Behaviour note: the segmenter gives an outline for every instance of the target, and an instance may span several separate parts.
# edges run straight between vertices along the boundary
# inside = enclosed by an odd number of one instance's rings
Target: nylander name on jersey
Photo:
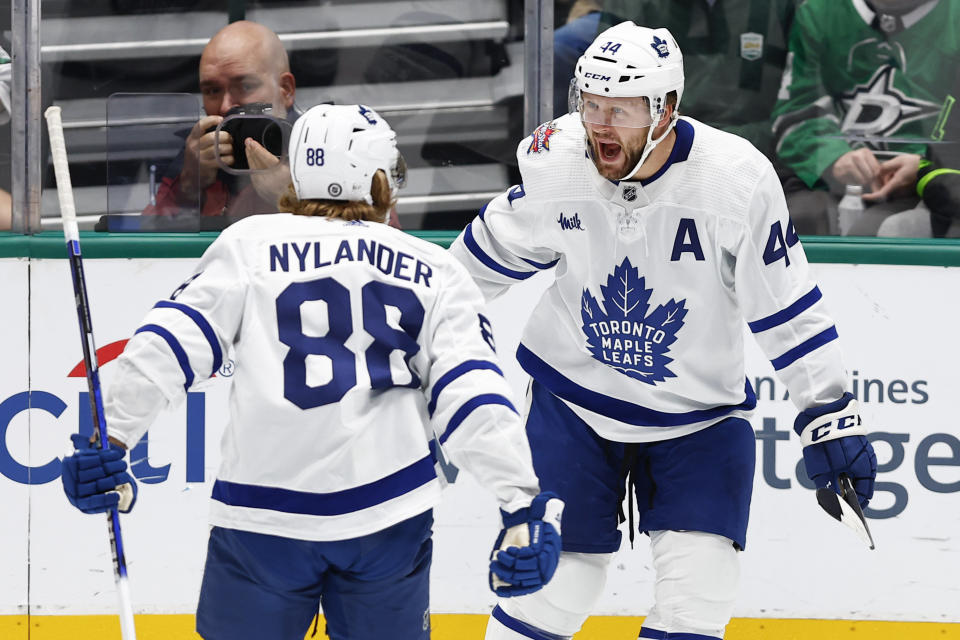
[[[377,241],[363,238],[346,238],[337,243],[320,241],[306,242],[280,242],[268,245],[270,272],[282,271],[287,273],[292,269],[302,272],[321,269],[344,262],[367,262],[384,274],[400,280],[408,281],[430,287],[433,270],[427,263],[410,254]]]

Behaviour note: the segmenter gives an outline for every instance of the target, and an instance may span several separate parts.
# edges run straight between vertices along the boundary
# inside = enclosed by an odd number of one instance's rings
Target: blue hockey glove
[[[877,468],[877,460],[873,449],[866,437],[866,431],[861,422],[857,402],[848,391],[842,398],[832,403],[801,412],[795,420],[794,429],[801,437],[805,467],[808,475],[818,488],[829,488],[842,495],[839,477],[842,473],[850,479],[861,507],[865,507],[873,495]]]
[[[107,512],[116,507],[123,513],[131,511],[137,496],[137,485],[133,478],[127,471],[127,464],[124,459],[126,452],[123,448],[113,445],[103,449],[93,447],[86,436],[74,433],[71,438],[75,448],[73,455],[64,458],[61,476],[65,493],[70,503],[83,512],[90,514]]]
[[[557,567],[561,550],[561,521],[564,504],[554,493],[544,492],[534,498],[530,506],[512,513],[501,511],[503,527],[495,543],[490,564],[490,587],[499,597],[510,597],[528,594],[539,590],[551,579]]]

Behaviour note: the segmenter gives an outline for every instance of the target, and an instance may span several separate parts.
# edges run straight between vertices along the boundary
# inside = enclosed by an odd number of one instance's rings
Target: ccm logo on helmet
[[[588,79],[594,79],[604,81],[609,81],[612,77],[595,73],[588,73],[590,72],[584,74],[584,77]]]

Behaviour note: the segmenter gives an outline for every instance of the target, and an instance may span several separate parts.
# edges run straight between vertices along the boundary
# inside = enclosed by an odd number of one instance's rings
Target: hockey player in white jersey
[[[635,490],[640,531],[649,533],[655,573],[654,604],[640,633],[640,638],[722,639],[738,590],[738,550],[744,549],[755,462],[755,435],[747,419],[757,400],[745,373],[742,333],[745,320],[801,411],[795,423],[808,473],[818,486],[840,490],[842,473],[849,477],[863,506],[872,495],[877,463],[848,386],[833,321],[829,317],[788,214],[778,179],[768,160],[743,139],[677,115],[683,91],[682,55],[670,32],[623,22],[600,34],[577,63],[574,112],[541,125],[516,151],[523,182],[491,201],[450,247],[490,298],[540,271],[552,270],[555,278],[534,310],[516,355],[532,379],[526,428],[541,487],[564,497],[563,553],[553,582],[535,594],[499,602],[487,625],[486,640],[571,638],[581,627],[604,588],[608,563],[619,546],[618,511],[625,493]]]
[[[134,483],[125,470],[122,448],[134,447],[160,410],[180,402],[192,384],[214,375],[230,351],[237,364],[230,394],[230,417],[222,441],[222,462],[212,490],[210,538],[197,615],[197,632],[206,639],[301,640],[321,602],[332,640],[428,639],[432,509],[439,501],[443,482],[436,470],[437,448],[490,489],[502,507],[503,527],[490,563],[490,587],[505,597],[537,591],[551,577],[560,554],[560,499],[540,492],[523,427],[497,359],[481,293],[460,264],[443,249],[389,227],[385,222],[406,173],[393,131],[375,111],[360,105],[320,105],[303,114],[291,131],[291,186],[279,205],[289,213],[248,217],[226,229],[204,254],[194,275],[150,311],[116,364],[115,383],[107,390],[105,412],[112,447],[100,451],[75,434],[76,453],[65,461],[64,487],[71,502],[86,512],[106,511],[119,503],[115,486]]]

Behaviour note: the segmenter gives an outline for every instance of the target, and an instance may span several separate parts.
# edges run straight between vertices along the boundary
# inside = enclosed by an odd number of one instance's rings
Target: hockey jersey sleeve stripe
[[[187,305],[166,300],[162,300],[156,303],[155,308],[167,308],[179,310],[190,318],[195,323],[209,343],[213,357],[213,364],[210,376],[212,377],[222,366],[222,351],[216,335],[212,327],[205,317],[198,311]]]
[[[512,617],[504,611],[497,604],[492,612],[492,617],[509,629],[522,636],[531,640],[564,640],[563,636],[554,635],[532,627]]]
[[[558,263],[560,259],[558,258],[548,263],[541,263],[524,258],[523,259],[524,261],[534,267],[543,270],[550,269]]]
[[[810,353],[820,347],[838,338],[838,334],[835,326],[832,326],[827,329],[803,342],[775,359],[770,360],[775,370],[780,370],[788,366],[797,360]]]
[[[436,479],[436,474],[433,461],[429,455],[400,470],[373,482],[348,489],[327,493],[305,492],[281,488],[231,482],[217,479],[212,490],[212,499],[230,506],[270,510],[287,513],[317,516],[336,516],[352,513],[375,506],[408,493]]]
[[[492,270],[503,275],[519,280],[524,280],[534,275],[534,272],[523,272],[510,269],[498,263],[481,249],[473,235],[472,224],[465,227],[464,238],[464,243],[470,252],[483,264]]]
[[[759,320],[747,323],[750,329],[753,333],[757,333],[767,330],[785,323],[791,320],[811,307],[822,298],[822,294],[818,287],[814,286],[812,290],[784,309]]]
[[[744,401],[737,405],[724,405],[711,408],[680,413],[662,412],[603,394],[583,387],[563,375],[521,344],[517,350],[517,360],[523,369],[558,397],[598,414],[632,425],[647,427],[668,427],[686,425],[719,418],[738,410],[753,410],[756,405],[756,395],[748,380],[745,380]]]
[[[185,379],[184,389],[188,391],[194,380],[194,375],[187,354],[174,335],[166,329],[156,324],[148,324],[136,329],[135,334],[145,333],[146,332],[153,333],[161,337],[167,344],[175,356],[184,375]]]
[[[452,382],[469,372],[479,370],[493,370],[502,377],[504,372],[495,364],[491,362],[483,360],[470,360],[464,362],[443,374],[434,386],[432,392],[431,398],[428,404],[428,413],[431,418],[434,413],[438,399],[442,391]]]
[[[458,409],[450,420],[446,428],[439,439],[439,444],[443,445],[453,433],[476,408],[486,405],[502,405],[507,407],[516,414],[520,415],[509,399],[499,394],[483,394],[470,399],[466,402]]]

